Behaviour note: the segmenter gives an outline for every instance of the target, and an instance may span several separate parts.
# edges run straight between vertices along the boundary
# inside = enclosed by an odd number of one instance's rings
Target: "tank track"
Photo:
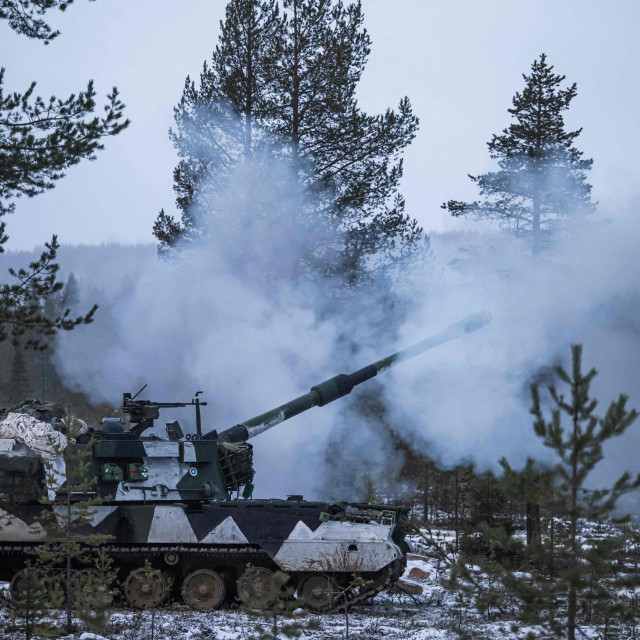
[[[239,548],[235,547],[230,548],[222,546],[217,547],[211,546],[191,546],[175,544],[165,545],[145,545],[135,546],[113,545],[106,544],[101,546],[107,553],[118,554],[139,554],[142,556],[149,554],[163,554],[171,552],[196,555],[223,556],[231,557],[244,554],[261,555],[268,559],[269,556],[263,551],[259,547],[249,546]]]
[[[197,555],[220,556],[227,558],[235,556],[250,555],[268,557],[261,549],[251,546],[240,548],[215,548],[191,547],[183,545],[158,545],[139,547],[123,547],[115,545],[105,545],[107,552],[131,554],[138,554],[142,557],[150,553],[161,554],[172,552],[182,554],[186,553]],[[384,582],[352,596],[345,601],[339,597],[324,611],[327,613],[342,612],[355,605],[365,602],[391,586],[399,577],[393,578],[393,567],[387,567]]]
[[[192,546],[176,544],[169,544],[136,546],[114,545],[105,544],[101,547],[111,556],[123,555],[131,557],[138,556],[141,561],[153,554],[159,556],[169,553],[176,553],[191,556],[201,556],[220,557],[226,560],[236,560],[254,557],[270,560],[269,556],[259,548],[251,546],[239,547],[216,547]],[[400,576],[394,576],[393,566],[384,569],[386,576],[383,582],[374,585],[365,591],[350,594],[347,598],[337,597],[330,606],[323,610],[324,613],[338,613],[371,599],[381,592],[390,587],[398,580]],[[25,553],[25,545],[0,545],[0,555],[18,556]],[[29,545],[30,549],[38,545]]]

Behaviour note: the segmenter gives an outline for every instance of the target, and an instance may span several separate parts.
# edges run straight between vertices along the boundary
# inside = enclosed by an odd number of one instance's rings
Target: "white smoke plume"
[[[332,232],[292,220],[291,203],[300,202],[295,183],[278,164],[236,173],[218,206],[215,233],[171,261],[159,260],[153,247],[70,248],[60,254],[65,271],[75,271],[85,302],[101,304],[94,323],[60,337],[56,355],[58,371],[68,386],[86,393],[94,400],[118,404],[122,393],[149,384],[142,397],[160,401],[188,401],[198,389],[205,391],[204,426],[208,429],[229,427],[308,391],[311,386],[339,372],[349,372],[443,328],[474,311],[486,309],[494,316],[491,326],[441,346],[380,376],[379,381],[393,428],[420,451],[449,464],[473,460],[481,469],[494,467],[502,455],[518,466],[528,456],[546,456],[531,427],[529,383],[545,375],[545,367],[568,361],[571,343],[584,343],[584,365],[601,371],[593,387],[603,410],[620,392],[631,396],[630,406],[640,407],[640,286],[637,275],[640,235],[634,216],[596,217],[590,222],[565,229],[549,252],[534,259],[523,242],[501,232],[453,234],[432,237],[433,263],[407,276],[401,287],[404,309],[399,334],[395,321],[380,316],[386,289],[370,290],[370,299],[356,307],[346,301],[342,316],[318,314],[330,295],[331,282],[311,282],[296,273],[300,258],[308,255],[318,234]],[[300,416],[255,438],[258,497],[303,493],[308,497],[361,497],[362,488],[353,484],[366,471],[374,477],[395,477],[403,460],[354,407],[359,390],[350,397]],[[635,424],[624,437],[610,446],[599,481],[625,468],[638,472],[640,424]],[[194,431],[193,416],[183,409],[160,417],[180,420],[187,430]],[[328,443],[340,448],[340,465],[326,466]],[[345,328],[362,348],[355,354],[343,346]],[[243,197],[244,220],[236,218],[238,193]]]
[[[552,252],[533,260],[523,244],[502,233],[451,235],[433,238],[435,260],[431,272],[413,281],[407,291],[410,309],[396,346],[406,346],[478,309],[489,309],[494,319],[488,327],[430,351],[383,374],[379,379],[395,430],[425,453],[437,456],[445,465],[472,460],[481,468],[492,468],[503,454],[514,464],[546,455],[531,428],[529,385],[555,363],[568,363],[571,343],[584,343],[584,367],[595,366],[600,372],[593,387],[602,409],[621,392],[631,395],[630,406],[640,407],[640,288],[636,274],[638,239],[633,219],[620,218],[604,224],[592,224],[561,239]],[[145,396],[158,400],[188,400],[196,390],[206,390],[205,426],[226,428],[307,391],[313,384],[341,371],[348,372],[387,354],[390,345],[372,346],[368,317],[351,320],[367,348],[335,360],[340,329],[330,321],[319,321],[308,299],[285,282],[270,292],[242,277],[207,248],[191,252],[176,262],[163,262],[148,247],[136,250],[100,249],[100,264],[89,265],[89,250],[74,267],[86,299],[103,304],[95,323],[63,337],[58,352],[59,369],[69,384],[90,394],[93,399],[117,403],[121,392],[150,384]],[[339,474],[326,483],[325,453],[328,441],[339,439],[347,465],[343,477],[352,481],[355,469],[366,469],[375,477],[395,475],[402,461],[386,441],[349,407],[356,401],[357,389],[350,398],[308,412],[255,439],[259,496],[277,496],[302,492],[311,497],[336,496],[355,497],[361,488],[343,484]],[[600,481],[625,468],[638,472],[639,424],[608,449]],[[191,416],[183,411],[171,415],[192,428]]]
[[[630,406],[640,408],[640,283],[637,276],[639,239],[637,219],[621,216],[568,229],[551,250],[539,258],[532,258],[523,244],[499,234],[451,242],[452,238],[433,239],[439,266],[428,283],[415,283],[416,308],[401,332],[405,343],[474,308],[488,308],[494,317],[491,326],[459,342],[431,352],[429,356],[393,370],[385,382],[386,396],[396,413],[396,423],[410,439],[416,432],[425,436],[445,463],[452,464],[467,459],[482,468],[494,467],[498,457],[505,456],[514,464],[522,463],[528,456],[543,458],[547,455],[532,431],[529,385],[536,380],[543,385],[551,381],[548,368],[559,363],[570,367],[570,344],[583,343],[583,369],[594,367],[600,371],[593,384],[593,396],[599,399],[601,416],[621,392],[630,396]],[[605,451],[605,461],[593,481],[606,481],[626,468],[637,473],[640,469],[637,453],[640,443],[640,424],[635,424]],[[447,255],[447,250],[462,245],[466,251]]]

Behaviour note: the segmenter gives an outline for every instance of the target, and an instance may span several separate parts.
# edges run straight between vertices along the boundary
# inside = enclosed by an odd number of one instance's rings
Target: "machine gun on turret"
[[[200,436],[202,431],[200,406],[206,406],[207,402],[201,402],[199,397],[203,392],[197,391],[194,398],[189,402],[158,402],[136,399],[148,385],[146,384],[132,397],[131,393],[123,393],[122,413],[129,415],[129,419],[132,426],[129,432],[139,436],[146,430],[154,426],[154,420],[159,418],[159,410],[167,408],[180,408],[190,406],[195,406],[196,424],[196,435]],[[167,432],[171,440],[177,440],[183,437],[182,431],[177,421],[167,425]]]

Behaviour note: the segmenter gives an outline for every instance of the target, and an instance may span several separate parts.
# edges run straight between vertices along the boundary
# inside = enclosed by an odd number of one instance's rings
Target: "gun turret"
[[[393,366],[444,343],[480,329],[490,322],[491,317],[488,312],[479,312],[469,316],[438,333],[415,344],[366,366],[350,374],[339,374],[311,388],[309,392],[282,405],[218,433],[214,430],[201,437],[207,440],[216,440],[221,443],[235,443],[244,442],[305,411],[317,406],[321,407],[349,394],[354,387],[374,377]]]

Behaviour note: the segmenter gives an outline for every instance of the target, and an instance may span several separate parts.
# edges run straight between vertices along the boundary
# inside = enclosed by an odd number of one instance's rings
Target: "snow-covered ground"
[[[411,536],[416,554],[409,554],[406,571],[397,588],[380,594],[371,602],[355,606],[347,617],[343,614],[311,614],[298,609],[291,618],[278,618],[279,629],[294,627],[301,638],[312,640],[335,640],[349,638],[353,640],[453,640],[461,637],[458,631],[462,630],[466,638],[493,640],[523,640],[532,629],[521,627],[509,620],[490,621],[478,614],[469,598],[449,591],[440,582],[446,576],[447,566],[435,559],[434,547],[427,544],[428,536]],[[272,638],[273,620],[230,609],[198,613],[181,606],[159,608],[153,613],[121,608],[112,610],[109,624],[102,637],[108,640],[253,640],[267,637]],[[6,633],[9,613],[0,608],[0,640],[20,640],[24,635]],[[439,547],[456,539],[452,531],[435,531],[431,532]],[[97,637],[86,633],[90,630],[80,623],[75,634],[64,636],[68,640],[87,640]],[[595,630],[583,628],[584,638],[598,637]],[[284,640],[288,636],[281,632],[278,637]],[[9,587],[0,582],[0,589]]]
[[[409,594],[396,590],[379,594],[372,602],[355,607],[348,615],[349,638],[353,640],[371,640],[387,638],[413,640],[453,639],[459,637],[455,630],[460,626],[476,638],[523,638],[524,634],[514,634],[509,624],[484,622],[468,605],[457,603],[455,595],[448,592],[439,583],[440,575],[436,562],[428,558],[411,556],[402,583],[407,592],[413,586],[422,589],[422,595]],[[165,607],[152,613],[120,609],[114,610],[104,637],[110,640],[202,640],[248,640],[259,637],[261,630],[271,633],[273,621],[236,610],[223,610],[204,613]],[[293,618],[277,620],[280,626],[295,625],[303,638],[311,640],[341,639],[347,637],[347,620],[344,614],[315,615],[299,610]],[[9,620],[7,612],[0,609],[0,631],[5,628]],[[67,638],[77,640],[89,630],[79,625],[78,631]],[[0,637],[4,640],[17,640],[19,636],[1,632]]]

